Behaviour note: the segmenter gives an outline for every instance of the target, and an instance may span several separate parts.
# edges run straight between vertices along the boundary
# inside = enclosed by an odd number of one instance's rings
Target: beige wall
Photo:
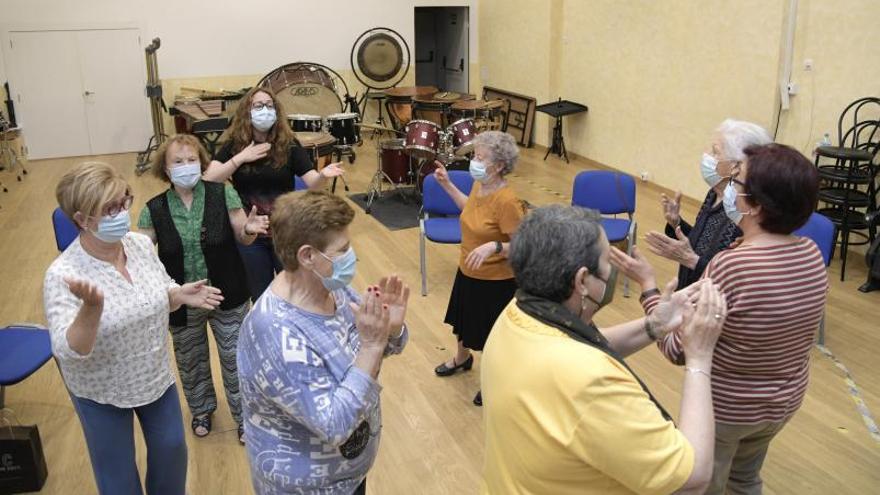
[[[559,96],[586,104],[591,109],[584,115],[565,117],[565,137],[568,150],[637,176],[646,170],[655,183],[701,199],[707,190],[698,173],[699,157],[717,124],[726,117],[751,120],[773,131],[779,98],[778,84],[788,0],[674,0],[658,2],[639,0],[555,0],[533,1],[480,0],[480,57],[485,83],[537,97],[540,104]],[[843,105],[859,96],[880,95],[880,34],[875,23],[880,16],[880,2],[873,0],[846,0],[839,2],[800,0],[799,6],[792,80],[800,84],[801,93],[792,97],[790,110],[782,113],[778,140],[809,153],[817,140],[832,128]],[[536,143],[548,144],[550,118],[537,115]],[[803,70],[803,59],[813,58],[815,70],[806,74]]]

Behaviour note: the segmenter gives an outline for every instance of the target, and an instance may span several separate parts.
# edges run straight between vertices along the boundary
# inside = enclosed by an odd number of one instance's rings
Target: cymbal
[[[397,131],[395,129],[374,124],[364,123],[355,123],[354,125],[362,128],[383,131],[387,131],[396,133]]]
[[[465,100],[457,101],[452,104],[452,108],[458,110],[486,110],[503,107],[503,100],[497,99],[495,100]]]

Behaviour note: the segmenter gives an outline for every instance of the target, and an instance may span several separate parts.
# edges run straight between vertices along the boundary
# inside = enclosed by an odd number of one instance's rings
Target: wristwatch
[[[495,242],[496,246],[495,249],[495,254],[500,254],[503,250],[503,246],[502,242],[498,241]]]

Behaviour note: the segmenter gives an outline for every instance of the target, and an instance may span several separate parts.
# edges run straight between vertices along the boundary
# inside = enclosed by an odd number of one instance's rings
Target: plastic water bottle
[[[832,144],[829,133],[825,133],[821,142],[820,141],[820,146],[831,146]]]

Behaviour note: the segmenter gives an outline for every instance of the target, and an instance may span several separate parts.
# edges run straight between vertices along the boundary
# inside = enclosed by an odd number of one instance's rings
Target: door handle
[[[90,96],[95,94],[94,92],[86,90],[84,93],[84,96]]]

